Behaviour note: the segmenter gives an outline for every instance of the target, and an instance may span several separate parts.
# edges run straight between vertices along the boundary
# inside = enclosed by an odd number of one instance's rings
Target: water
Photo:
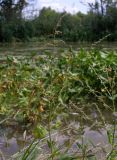
[[[26,140],[25,138],[24,140],[23,134],[25,130],[20,126],[15,126],[16,125],[12,126],[0,126],[0,150],[2,154],[5,159],[6,160],[9,158],[11,158],[9,157],[17,152],[21,151],[21,149],[22,149],[27,145],[28,145],[30,140],[30,136],[27,136]]]
[[[107,152],[110,148],[108,141],[107,133],[106,129],[111,127],[114,118],[113,114],[110,114],[110,112],[102,112],[103,115],[106,123],[105,127],[102,121],[98,112],[91,111],[85,111],[88,115],[92,120],[92,122],[89,118],[89,120],[83,119],[81,115],[76,113],[71,113],[65,117],[61,116],[57,118],[62,121],[62,125],[57,132],[53,132],[52,137],[56,142],[59,148],[63,148],[60,150],[65,150],[69,145],[71,146],[69,149],[68,153],[78,152],[79,150],[77,145],[75,144],[80,143],[83,137],[84,144],[92,144],[97,147],[93,148],[93,152],[97,152],[96,154],[97,158],[101,160],[102,156],[103,157],[107,155],[103,152],[102,148],[106,148]],[[31,142],[32,136],[29,136],[29,133],[26,140],[24,140],[24,133],[25,129],[20,126],[15,126],[13,127],[9,126],[5,127],[3,125],[0,129],[0,149],[6,160],[11,157],[11,156],[17,152],[18,152]],[[42,153],[42,156],[44,152],[44,155],[48,154],[49,150],[45,141],[42,141],[39,145],[40,149]]]
[[[93,122],[92,122],[89,120],[84,120],[78,115],[74,113],[73,115],[70,114],[69,116],[62,121],[62,126],[59,131],[52,135],[53,140],[56,142],[56,146],[60,149],[61,153],[65,153],[63,152],[68,148],[67,154],[71,154],[76,153],[80,155],[82,155],[82,153],[81,149],[79,149],[77,144],[82,144],[82,140],[84,145],[88,146],[87,150],[90,154],[94,154],[95,152],[96,158],[101,160],[105,158],[107,155],[107,154],[111,149],[111,147],[108,140],[107,131],[111,126],[112,128],[113,116],[113,115],[108,112],[104,112],[103,115],[105,119],[106,123],[105,127],[102,122],[98,113],[95,113],[96,117],[95,117],[93,112],[92,116],[94,116]],[[48,157],[45,156],[49,154],[47,147],[47,145],[44,146],[46,146],[45,148],[43,147],[41,148],[41,152],[42,154],[38,155],[38,158],[42,160],[44,160]],[[43,155],[44,152],[45,157],[40,157]],[[87,115],[90,116],[92,115]],[[107,120],[106,118],[107,116]]]
[[[3,55],[14,55],[16,56],[21,55],[25,56],[23,55],[30,55],[33,51],[33,53],[42,54],[46,51],[54,53],[54,52],[57,53],[62,52],[60,51],[65,50],[71,48],[72,48],[76,50],[79,50],[81,48],[88,50],[92,48],[92,43],[73,43],[71,42],[67,43],[62,42],[64,41],[59,41],[59,40],[54,43],[53,41],[37,42],[20,43],[5,44],[1,44],[0,47],[0,53],[1,57]],[[99,44],[99,48],[105,50],[117,50],[117,42],[113,42],[115,43],[103,43]]]

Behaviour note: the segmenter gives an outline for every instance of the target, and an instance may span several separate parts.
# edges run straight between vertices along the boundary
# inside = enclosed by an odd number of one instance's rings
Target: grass
[[[10,119],[11,123],[17,122],[22,125],[23,124],[30,124],[35,126],[33,133],[36,139],[41,139],[48,135],[49,137],[47,142],[50,152],[47,158],[52,160],[56,159],[65,160],[72,159],[83,160],[96,159],[95,153],[89,154],[89,145],[82,143],[78,143],[78,149],[82,153],[75,153],[75,155],[68,155],[67,150],[63,153],[58,148],[52,136],[54,130],[58,129],[61,125],[61,121],[58,120],[57,117],[62,115],[63,117],[67,114],[72,113],[80,113],[80,119],[90,119],[86,113],[83,106],[85,105],[87,109],[89,108],[96,109],[100,115],[100,119],[102,119],[102,124],[106,129],[106,121],[103,116],[102,111],[107,110],[112,113],[116,115],[117,93],[117,51],[103,51],[93,50],[89,51],[81,50],[77,52],[71,49],[64,52],[60,53],[60,55],[54,55],[50,53],[46,53],[45,55],[41,56],[34,54],[28,57],[22,57],[22,60],[12,56],[8,56],[6,61],[0,65],[0,116],[5,119],[1,121],[2,124],[6,122],[8,125]],[[116,149],[117,145],[115,140],[116,136],[116,119],[114,119],[113,129],[107,131],[109,142],[112,148],[110,152],[106,155],[105,160],[116,160],[117,156]],[[27,159],[35,148],[32,143],[28,150],[24,154],[22,160]],[[86,105],[90,101],[90,106]],[[28,151],[31,149],[31,152]]]

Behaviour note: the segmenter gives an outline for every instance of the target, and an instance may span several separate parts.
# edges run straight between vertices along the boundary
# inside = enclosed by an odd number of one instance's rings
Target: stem
[[[51,159],[54,160],[53,153],[52,139],[51,132],[51,113],[49,109],[49,114],[48,125],[49,137],[50,145],[51,155]]]
[[[114,121],[113,128],[112,141],[112,145],[111,143],[112,147],[111,151],[107,157],[107,160],[108,160],[113,153],[115,146],[115,138],[116,126],[116,121]]]

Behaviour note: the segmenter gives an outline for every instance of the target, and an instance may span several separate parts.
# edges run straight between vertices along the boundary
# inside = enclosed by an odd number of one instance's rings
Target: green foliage
[[[34,20],[35,25],[35,29],[36,33],[35,31],[36,36],[44,35],[45,36],[53,37],[52,33],[53,34],[54,34],[54,30],[59,19],[60,15],[60,13],[58,13],[50,8],[43,8],[40,12],[38,17],[34,19],[36,20]]]
[[[117,86],[116,82],[117,78],[117,56],[116,52],[91,51],[87,52],[82,50],[78,53],[68,51],[68,54],[62,53],[60,56],[56,57],[54,55],[38,56],[34,55],[34,57],[30,58],[26,58],[22,61],[17,59],[14,57],[8,56],[6,65],[1,66],[0,73],[0,100],[1,108],[0,113],[4,115],[9,115],[9,117],[12,112],[17,120],[20,118],[25,121],[33,123],[38,120],[40,116],[47,118],[45,113],[47,113],[52,109],[54,113],[59,112],[63,109],[65,110],[67,106],[71,103],[77,103],[82,97],[85,99],[92,97],[92,96],[98,100],[101,99],[103,104],[108,102],[111,106],[111,108],[115,110],[117,99]],[[55,114],[51,114],[51,120],[55,118]],[[55,123],[56,128],[59,124]]]
[[[41,126],[42,125],[37,125],[35,129],[34,130],[34,134],[35,138],[41,139],[45,137],[47,133],[47,129],[46,131],[45,127]]]
[[[32,19],[24,19],[22,15],[22,11],[24,7],[25,9],[26,4],[22,1],[18,1],[14,6],[12,3],[9,4],[5,3],[2,7],[1,5],[0,14],[0,41],[3,42],[8,42],[12,41],[12,39],[16,38],[16,41],[22,41],[30,40],[30,38],[37,37],[37,38],[42,37],[53,38],[61,38],[66,41],[97,41],[102,38],[109,34],[112,34],[105,40],[112,41],[116,41],[117,39],[117,3],[111,0],[101,1],[97,1],[93,4],[89,4],[89,12],[86,14],[79,12],[73,15],[65,12],[61,13],[55,11],[50,8],[42,8],[37,16]],[[9,6],[9,10],[7,10],[8,6]],[[7,6],[7,7],[3,7],[4,5]],[[23,2],[23,4],[19,3]],[[4,0],[2,1],[5,2]]]
[[[47,143],[51,154],[48,159],[54,160],[54,158],[65,159],[76,159],[80,160],[82,158],[90,160],[96,160],[95,155],[89,148],[88,144],[84,143],[83,138],[81,143],[79,142],[77,143],[78,151],[81,151],[81,154],[78,153],[72,156],[68,154],[67,149],[65,153],[60,152],[52,136],[53,129],[54,131],[61,127],[62,124],[61,119],[56,119],[60,116],[63,117],[63,113],[69,113],[71,109],[78,113],[80,108],[80,117],[84,114],[86,119],[86,114],[82,112],[83,105],[84,103],[87,111],[89,105],[86,105],[88,100],[90,102],[90,106],[96,102],[95,108],[100,114],[100,118],[104,119],[100,110],[103,109],[107,109],[111,112],[116,113],[117,95],[117,55],[116,51],[111,52],[101,51],[96,50],[88,51],[81,50],[77,52],[73,50],[69,50],[62,53],[58,56],[49,53],[44,55],[37,55],[33,53],[30,57],[23,57],[20,59],[10,56],[7,57],[5,64],[1,64],[0,73],[0,115],[5,118],[11,118],[15,121],[22,123],[36,125],[36,126],[33,132],[36,139],[41,139],[48,135]],[[109,144],[112,146],[112,150],[107,155],[107,160],[111,160],[116,159],[116,145],[115,140],[116,136],[115,127],[115,123],[113,128],[107,131],[108,139]],[[28,148],[24,154],[22,159],[27,160],[31,155],[31,157],[35,155],[34,151],[36,147],[37,143],[33,142]],[[99,102],[101,105],[97,106]]]

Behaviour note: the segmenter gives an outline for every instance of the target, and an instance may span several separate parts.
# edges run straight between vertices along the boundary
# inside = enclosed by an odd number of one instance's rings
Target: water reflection
[[[106,151],[110,149],[110,146],[108,142],[107,131],[106,132],[107,127],[110,128],[113,122],[113,121],[116,117],[116,112],[113,116],[113,113],[104,109],[101,113],[102,115],[96,110],[93,110],[84,108],[86,113],[87,117],[83,115],[80,113],[71,112],[66,116],[65,117],[61,115],[60,115],[59,119],[61,120],[62,124],[57,133],[52,136],[57,145],[57,146],[62,152],[67,151],[68,154],[77,153],[75,154],[80,154],[81,150],[79,149],[77,144],[83,143],[90,146],[88,152],[96,152],[97,159],[101,159],[102,157],[106,156]],[[26,142],[23,138],[24,129],[17,127],[10,127],[6,126],[8,127],[1,127],[0,130],[0,149],[7,160],[11,155],[12,155],[19,151],[30,142],[31,137],[29,135]],[[42,150],[41,152],[45,154],[46,151],[49,152],[49,147],[48,149],[47,144],[42,142],[43,143],[38,145]],[[103,114],[103,120],[102,117],[101,117]]]
[[[24,132],[22,128],[17,127],[17,129],[14,125],[14,127],[2,127],[1,125],[0,130],[0,149],[5,158],[7,159],[12,155],[19,151],[23,148],[28,144],[29,144],[29,136],[26,141],[25,139],[24,141],[23,136],[23,132]]]

